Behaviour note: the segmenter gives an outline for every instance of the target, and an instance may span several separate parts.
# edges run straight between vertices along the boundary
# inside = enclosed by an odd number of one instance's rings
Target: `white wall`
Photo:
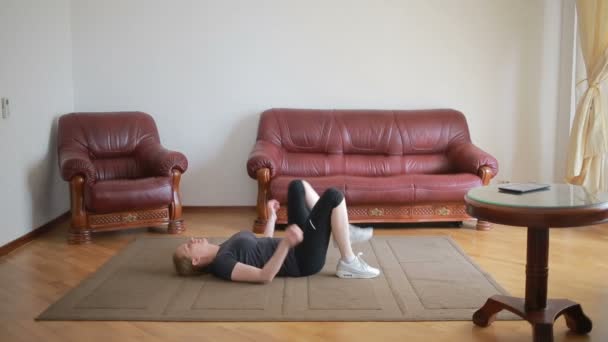
[[[245,173],[246,159],[254,141],[259,113],[270,107],[411,109],[415,108],[451,107],[463,111],[467,116],[474,142],[498,158],[501,168],[498,180],[553,180],[555,176],[557,127],[561,8],[561,2],[550,0],[408,0],[382,1],[370,0],[248,1],[72,0],[75,106],[76,111],[141,110],[154,114],[165,146],[185,152],[191,167],[183,178],[183,196],[185,205],[253,205],[257,186]]]
[[[555,145],[556,156],[555,161],[555,179],[561,182],[565,182],[566,173],[567,153],[569,141],[571,122],[575,112],[576,102],[575,93],[576,45],[577,30],[576,27],[576,5],[575,0],[562,0],[561,42],[560,47],[558,106],[558,115]]]
[[[2,220],[0,232],[0,246],[5,244],[50,221],[69,209],[68,188],[58,175],[56,152],[56,119],[59,115],[73,110],[72,52],[71,44],[70,7],[69,0],[0,0],[0,96],[9,98],[13,114],[7,119],[0,119],[0,158],[1,162],[0,191],[0,216]]]
[[[415,108],[452,107],[466,113],[474,142],[497,157],[502,168],[498,180],[561,180],[564,138],[568,136],[569,111],[564,96],[570,98],[572,70],[568,55],[572,50],[572,30],[570,26],[574,0],[463,0],[325,1],[241,0],[209,1],[181,0],[0,0],[0,96],[11,99],[13,116],[0,122],[0,154],[2,165],[0,214],[4,221],[0,234],[0,246],[55,218],[69,208],[68,186],[58,175],[55,134],[57,116],[72,111],[143,110],[155,115],[165,146],[185,152],[191,167],[182,180],[185,205],[252,205],[255,200],[256,183],[245,175],[245,162],[254,140],[259,112],[272,107],[337,108]]]

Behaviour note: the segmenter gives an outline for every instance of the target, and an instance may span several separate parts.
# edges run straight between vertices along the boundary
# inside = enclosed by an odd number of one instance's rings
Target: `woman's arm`
[[[234,268],[231,275],[231,280],[243,282],[268,283],[272,281],[281,268],[288,253],[290,248],[295,246],[301,242],[303,237],[301,229],[296,225],[290,225],[286,230],[286,236],[280,242],[272,256],[264,266],[263,268],[259,268],[238,262]]]
[[[276,216],[272,217],[270,217],[268,218],[264,229],[263,236],[266,237],[273,237],[274,235],[276,219]]]
[[[262,283],[267,283],[271,282],[279,271],[288,253],[290,246],[284,238],[280,243],[272,256],[262,269],[260,268],[241,263],[237,263],[232,271],[231,278],[234,281]]]
[[[268,210],[268,217],[267,222],[265,226],[263,235],[266,237],[274,237],[275,225],[277,218],[277,214],[275,213],[279,210],[280,206],[280,203],[276,200],[274,199],[270,199],[267,204]]]

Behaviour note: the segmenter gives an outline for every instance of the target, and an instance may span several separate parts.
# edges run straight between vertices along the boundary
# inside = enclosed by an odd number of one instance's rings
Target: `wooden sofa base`
[[[181,234],[184,230],[183,220],[170,220],[169,207],[156,209],[129,211],[106,214],[94,214],[88,213],[86,216],[87,225],[79,227],[72,225],[69,230],[68,235],[68,243],[73,244],[91,243],[92,233],[143,227],[166,227],[169,234]]]
[[[460,221],[474,219],[466,213],[464,201],[457,202],[439,202],[425,203],[414,205],[347,205],[349,220],[353,223],[399,223],[432,222]],[[257,169],[256,176],[258,183],[258,193],[256,209],[258,218],[254,221],[253,231],[257,233],[263,233],[267,220],[267,202],[269,198],[270,178],[270,170],[266,168]],[[484,186],[488,185],[493,176],[491,170],[488,166],[482,166],[478,171],[478,175],[481,179]],[[277,223],[282,224],[287,223],[287,218],[286,207],[283,205],[277,214]],[[491,222],[477,220],[476,229],[482,231],[491,230]]]
[[[445,222],[471,220],[473,218],[466,214],[464,203],[454,202],[447,202],[443,203],[398,206],[400,205],[353,205],[348,208],[349,221],[353,223],[405,223],[428,222]],[[277,214],[277,223],[282,224],[287,223],[287,210],[283,205]],[[255,221],[254,230],[257,234],[263,232],[266,222],[263,218],[259,218]],[[491,227],[491,223],[484,221],[477,221],[476,230],[489,230]]]
[[[185,229],[182,217],[182,208],[179,190],[179,186],[181,175],[180,171],[172,170],[173,201],[169,206],[152,209],[133,210],[103,214],[96,214],[86,211],[84,204],[84,178],[78,175],[73,178],[70,183],[71,215],[71,223],[68,233],[67,241],[71,244],[77,244],[90,243],[92,239],[92,232],[98,232],[127,229],[141,227],[167,227],[167,232],[171,234],[181,234]]]

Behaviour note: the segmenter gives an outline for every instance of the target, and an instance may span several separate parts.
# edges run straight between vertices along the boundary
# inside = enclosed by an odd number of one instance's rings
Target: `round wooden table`
[[[521,298],[499,295],[492,296],[473,316],[473,321],[476,325],[485,327],[490,325],[499,311],[506,309],[520,316],[533,326],[533,341],[553,341],[553,323],[560,315],[564,315],[568,328],[577,334],[586,334],[592,330],[592,322],[583,312],[580,305],[567,299],[547,299],[549,228],[563,228],[598,224],[608,220],[608,193],[591,194],[583,187],[567,184],[551,184],[550,189],[521,194],[506,193],[498,189],[498,186],[485,186],[472,189],[465,195],[466,209],[468,214],[479,219],[505,225],[527,227],[527,253],[525,298]]]

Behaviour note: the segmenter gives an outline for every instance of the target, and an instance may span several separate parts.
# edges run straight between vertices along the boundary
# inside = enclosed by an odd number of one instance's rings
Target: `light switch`
[[[7,98],[1,98],[1,102],[2,118],[4,119],[8,119],[10,115],[10,108],[9,99]]]

